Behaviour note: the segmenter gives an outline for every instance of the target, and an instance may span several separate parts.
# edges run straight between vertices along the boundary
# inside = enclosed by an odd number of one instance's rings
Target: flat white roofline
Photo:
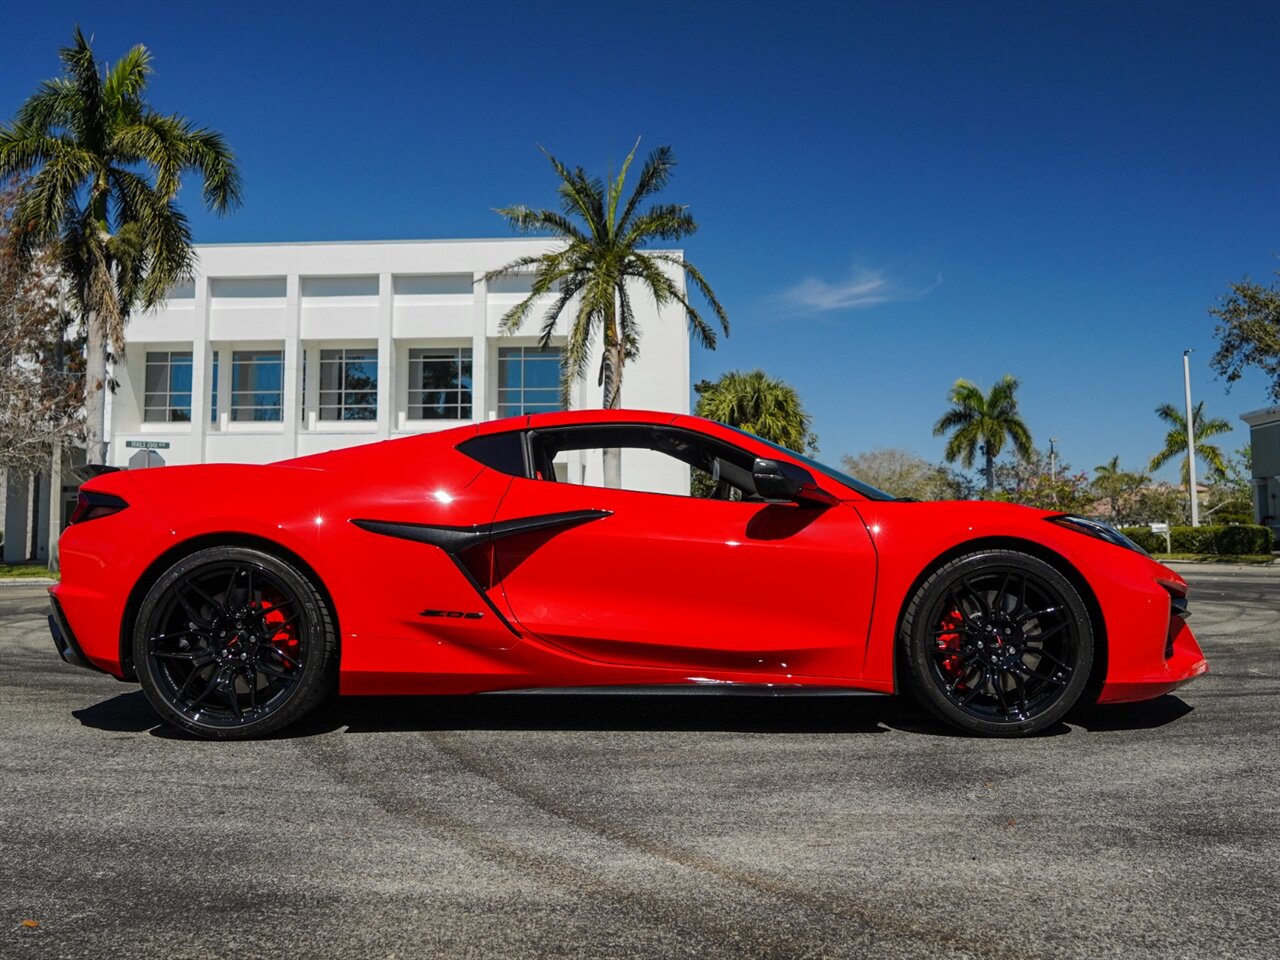
[[[401,245],[515,243],[545,244],[563,239],[551,236],[512,236],[505,237],[447,238],[370,240],[245,241],[237,242],[196,243],[192,246],[197,249],[253,247],[334,246]],[[643,248],[646,252],[659,253],[681,253],[681,248],[655,248]]]
[[[1260,426],[1274,422],[1280,421],[1280,405],[1277,405],[1240,414],[1240,419],[1250,426]]]

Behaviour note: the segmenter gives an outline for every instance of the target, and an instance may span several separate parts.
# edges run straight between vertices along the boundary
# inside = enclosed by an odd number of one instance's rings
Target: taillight
[[[71,525],[112,515],[126,508],[128,504],[122,499],[114,495],[84,490],[79,492],[76,506],[67,524]]]

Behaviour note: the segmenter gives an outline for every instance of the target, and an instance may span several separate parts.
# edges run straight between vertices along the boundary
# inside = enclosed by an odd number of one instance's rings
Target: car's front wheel
[[[250,738],[274,732],[309,712],[332,689],[336,636],[329,613],[315,586],[291,565],[268,553],[240,547],[213,547],[185,557],[160,576],[141,603],[133,638],[133,653],[139,679],[149,701],[165,720],[201,737],[217,739]]]
[[[1095,647],[1089,614],[1077,590],[1063,574],[1043,560],[1020,552],[994,549],[970,553],[943,564],[923,582],[908,605],[899,636],[908,679],[918,699],[941,719],[968,732],[996,736],[1021,736],[1041,731],[1063,717],[1079,699],[1088,681]]]

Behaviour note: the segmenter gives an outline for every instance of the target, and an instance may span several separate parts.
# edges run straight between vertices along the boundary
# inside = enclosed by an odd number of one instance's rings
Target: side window
[[[513,431],[474,437],[458,445],[457,449],[472,459],[496,471],[514,476],[525,477],[526,473],[522,432]]]
[[[657,426],[629,424],[557,428],[530,432],[530,452],[536,477],[587,486],[605,486],[604,476],[606,451],[618,450],[621,460],[621,488],[629,491],[725,500],[756,499],[751,472],[753,456],[719,441],[691,431]]]

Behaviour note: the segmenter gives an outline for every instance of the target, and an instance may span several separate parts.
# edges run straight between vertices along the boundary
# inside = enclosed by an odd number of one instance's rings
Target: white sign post
[[[1170,530],[1169,524],[1164,522],[1154,522],[1149,524],[1151,532],[1155,534],[1162,534],[1166,540],[1167,552],[1172,554]]]

